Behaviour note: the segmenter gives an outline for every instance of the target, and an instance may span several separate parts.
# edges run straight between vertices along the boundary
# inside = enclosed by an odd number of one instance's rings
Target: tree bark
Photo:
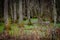
[[[27,0],[27,12],[28,20],[30,20],[30,7],[29,0]]]
[[[57,19],[56,21],[57,17],[56,5],[56,0],[53,0],[54,4],[53,2],[53,7],[54,19],[54,27],[56,27],[56,23]]]
[[[19,24],[23,21],[23,17],[22,8],[22,0],[19,0]]]
[[[10,0],[10,11],[12,20],[13,22],[13,11],[12,4],[12,0]]]
[[[39,10],[38,17],[38,23],[41,24],[42,24],[43,20],[42,21],[43,15],[43,0],[42,1],[40,0],[40,5],[39,3],[40,7],[39,5],[40,8],[37,9]]]
[[[16,8],[16,0],[13,0],[13,4],[14,10],[14,23],[15,23],[17,19]]]
[[[10,29],[10,25],[8,17],[8,0],[4,0],[4,20],[5,24],[4,33],[5,31],[7,35],[8,34]]]
[[[4,0],[4,19],[5,25],[8,24],[8,0]]]
[[[53,7],[54,19],[54,26],[52,32],[53,30],[53,35],[52,33],[53,37],[53,40],[57,39],[56,38],[55,31],[56,27],[56,23],[57,19],[56,21],[57,17],[56,5],[55,2],[56,4],[56,0],[53,0]]]

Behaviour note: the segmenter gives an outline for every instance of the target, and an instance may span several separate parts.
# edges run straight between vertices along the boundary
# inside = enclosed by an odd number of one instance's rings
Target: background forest
[[[0,0],[0,40],[60,40],[60,6],[59,3],[60,5],[60,0]]]

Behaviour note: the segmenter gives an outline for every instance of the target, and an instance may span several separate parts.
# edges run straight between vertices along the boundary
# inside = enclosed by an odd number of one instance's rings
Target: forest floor
[[[24,28],[19,28],[17,24],[11,24],[11,31],[10,29],[8,37],[6,35],[5,39],[4,38],[4,36],[3,37],[3,39],[0,35],[0,39],[1,39],[6,40],[19,40],[19,39],[22,40],[52,40],[52,29],[53,25],[52,22],[50,26],[42,26],[37,24],[37,23],[37,19],[31,19],[32,21],[30,22],[34,23],[35,22],[36,24],[30,25],[26,25],[25,23]],[[3,36],[5,34],[3,32],[4,30],[4,24],[2,23],[0,23],[0,33],[3,33]],[[60,27],[60,24],[58,24],[56,25]],[[29,22],[25,21],[23,22],[27,23]],[[8,38],[10,37],[12,38],[10,39]],[[60,37],[59,35],[58,39]],[[34,21],[34,20],[35,20],[36,21]],[[9,35],[10,35],[11,36],[9,36]]]

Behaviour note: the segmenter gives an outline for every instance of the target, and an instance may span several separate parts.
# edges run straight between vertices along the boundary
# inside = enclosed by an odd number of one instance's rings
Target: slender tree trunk
[[[33,8],[34,4],[34,0],[31,0],[30,5],[30,9],[31,13],[30,15],[33,19],[33,10],[34,6]]]
[[[11,16],[13,22],[13,11],[12,4],[12,0],[10,0],[10,6]]]
[[[4,17],[5,27],[8,23],[8,0],[4,0]]]
[[[41,12],[41,17],[43,14],[43,0],[41,3],[41,10],[40,8]]]
[[[27,12],[28,20],[30,20],[30,7],[29,0],[27,0]]]
[[[16,8],[16,0],[13,0],[13,4],[14,10],[14,21],[15,23],[17,19]]]
[[[52,32],[53,30],[53,35],[52,33],[53,38],[51,39],[56,40],[55,30],[56,26],[56,23],[57,19],[56,21],[57,17],[56,5],[55,2],[56,4],[56,0],[53,0],[53,7],[54,19],[54,26]]]
[[[33,5],[31,1],[30,6],[30,10],[31,8],[30,13],[31,18],[33,14],[32,11],[33,13],[32,9],[32,5]]]
[[[8,35],[10,27],[10,26],[8,18],[8,0],[4,0],[4,19],[5,25],[4,32]]]
[[[30,11],[31,13],[31,8],[30,1],[32,0],[27,0],[27,11],[28,23],[30,25],[32,25],[30,17],[31,16]]]
[[[54,1],[53,5],[53,9],[54,17],[54,27],[56,27],[56,23],[57,19],[56,21],[57,17],[56,5],[56,0],[52,0]]]
[[[23,2],[23,8],[22,8],[24,16],[24,18],[26,14],[25,13],[25,0]]]
[[[35,15],[33,16],[37,16],[36,4],[37,4],[36,1],[37,0],[34,0],[34,10],[35,14],[34,12]]]
[[[20,25],[23,20],[23,16],[22,9],[22,0],[19,0],[19,23]]]
[[[38,23],[41,24],[42,24],[43,20],[42,21],[43,9],[43,0],[42,1],[40,0],[40,4],[38,5],[40,5],[38,9],[39,10],[38,17]]]

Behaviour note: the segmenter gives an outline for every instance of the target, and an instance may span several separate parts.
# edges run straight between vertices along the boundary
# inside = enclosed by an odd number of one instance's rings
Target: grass
[[[11,30],[9,32],[10,35],[13,36],[19,36],[21,34],[20,29],[22,28],[19,28],[17,24],[11,24]],[[46,31],[48,28],[44,26],[43,28],[42,26],[42,31],[41,31],[37,29],[38,34],[42,37],[43,36],[45,36]],[[36,24],[34,25],[25,25],[25,27],[23,28],[28,29],[33,29],[38,27],[41,28]],[[29,35],[35,31],[36,30],[24,30],[24,33],[28,35]],[[3,23],[2,25],[1,23],[0,32],[2,32],[3,31],[4,27]]]
[[[11,31],[10,29],[9,34],[13,36],[13,35],[17,36],[15,35],[19,36],[20,32],[19,33],[20,29],[17,24],[11,24]],[[36,24],[32,25],[24,25],[24,27],[25,29],[29,29],[38,28],[36,27],[40,28],[40,25]],[[42,35],[40,36],[45,36],[46,30],[49,29],[45,26],[43,26],[42,29],[42,31],[41,31],[37,29],[38,34]],[[4,23],[0,23],[0,33],[2,33],[4,28]],[[25,33],[27,34],[31,34],[34,30],[24,30]],[[31,19],[32,24],[33,23],[37,23],[38,19],[34,18],[35,19]],[[28,23],[28,20],[27,20],[25,21],[24,22],[24,23]],[[60,24],[57,24],[57,27],[60,27]],[[51,22],[51,24],[52,24],[52,23]]]
[[[55,25],[60,28],[60,23],[59,23],[57,24]]]
[[[34,18],[32,18],[31,21],[33,23],[37,23],[38,19]],[[24,20],[24,23],[27,24],[28,22],[28,20]]]
[[[0,33],[2,33],[4,28],[4,24],[2,23],[0,23]]]
[[[10,35],[14,36],[12,35],[19,36],[21,32],[19,32],[21,28],[19,28],[16,24],[12,24],[11,26]],[[27,30],[28,29],[33,29],[37,27],[41,28],[35,24],[36,25],[25,25],[24,29],[27,29],[23,31],[25,32],[24,33],[28,35],[29,35],[35,31],[35,30]],[[43,31],[41,31],[37,29],[36,30],[37,31],[40,36],[46,36],[44,35],[48,32],[46,32],[48,28],[45,26],[43,26],[41,30]],[[37,32],[35,32],[35,33],[36,33]]]
[[[11,29],[9,33],[11,34],[9,35],[17,35],[19,30],[18,26],[16,25],[18,24],[12,24],[11,27]]]

